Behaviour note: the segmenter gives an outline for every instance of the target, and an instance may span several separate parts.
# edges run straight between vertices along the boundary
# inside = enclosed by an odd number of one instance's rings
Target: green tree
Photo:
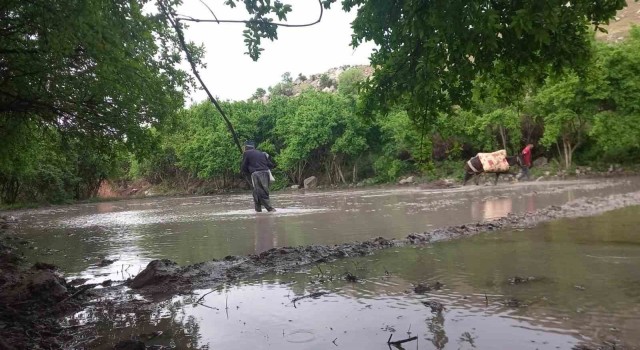
[[[331,156],[328,173],[331,174],[333,168],[333,179],[340,180],[343,184],[347,182],[342,170],[343,165],[351,165],[351,183],[357,182],[358,174],[358,165],[366,161],[363,156],[370,147],[370,143],[368,139],[371,123],[358,116],[355,112],[355,104],[351,103],[343,98],[338,98],[341,108],[342,113],[338,114],[338,123],[337,128],[334,132],[335,138],[330,150]]]
[[[376,177],[382,181],[393,181],[402,174],[415,169],[414,164],[423,165],[430,162],[431,158],[431,144],[425,132],[419,128],[415,127],[415,121],[411,119],[407,112],[397,107],[385,116],[379,115],[376,119],[376,127],[380,130],[380,134],[377,138],[379,142],[379,154],[376,158],[373,165]]]
[[[263,98],[266,94],[266,90],[265,90],[262,88],[257,88],[253,95],[252,94],[251,99],[255,100],[259,100]]]
[[[469,108],[465,110],[459,108],[454,110],[452,114],[441,114],[438,119],[438,130],[442,135],[456,136],[446,131],[450,129],[469,142],[479,151],[491,151],[497,149],[506,149],[507,151],[518,152],[521,136],[520,106],[523,102],[516,96],[509,94],[510,89],[499,82],[478,78],[474,83],[472,102]],[[512,96],[511,100],[506,96]]]
[[[482,0],[460,1],[429,1],[411,0],[396,2],[385,0],[346,0],[341,3],[347,11],[357,7],[358,14],[352,25],[354,31],[352,45],[357,46],[364,41],[372,41],[380,47],[371,55],[371,64],[376,67],[371,83],[366,86],[365,102],[370,109],[387,110],[394,105],[405,105],[414,119],[433,120],[439,111],[448,111],[452,105],[468,106],[471,100],[472,83],[478,75],[497,76],[513,81],[510,86],[525,86],[517,82],[540,80],[551,66],[557,71],[564,67],[584,66],[588,61],[591,46],[588,35],[592,30],[592,26],[605,23],[627,4],[625,0],[609,0],[599,1],[579,0],[568,3],[563,0],[541,2],[536,0],[487,2]]]
[[[364,73],[361,69],[357,68],[351,68],[341,73],[338,78],[338,92],[345,95],[355,96],[358,95],[359,90],[359,86],[365,79]]]
[[[282,75],[282,81],[273,86],[268,88],[271,96],[293,96],[294,93],[293,88],[293,81],[289,72],[287,72]]]
[[[104,143],[99,139],[61,134],[52,127],[39,127],[33,122],[20,121],[14,124],[0,124],[6,135],[3,146],[0,150],[0,202],[10,204],[19,200],[26,202],[61,202],[71,199],[85,199],[96,194],[101,184],[105,179],[119,176],[125,165],[126,151],[120,142]]]
[[[141,155],[149,145],[150,126],[159,126],[183,104],[183,92],[190,88],[188,75],[176,67],[181,58],[174,36],[162,18],[142,12],[142,4],[138,2],[118,2],[86,1],[81,3],[65,0],[42,2],[29,2],[10,0],[0,4],[0,135],[3,145],[0,150],[0,159],[4,159],[0,172],[0,186],[5,194],[3,202],[12,202],[20,197],[26,200],[63,200],[67,198],[84,198],[95,194],[102,180],[113,174],[124,144]]]
[[[600,111],[595,117],[590,134],[596,141],[600,147],[607,155],[620,158],[629,155],[637,161],[638,150],[640,150],[640,82],[637,78],[640,74],[640,27],[633,27],[629,36],[624,42],[617,44],[598,44],[598,64],[602,67],[601,71],[604,75],[605,85],[598,86],[600,89],[607,88],[608,96],[600,105]]]
[[[0,148],[0,202],[11,204],[15,202],[25,181],[34,177],[38,166],[38,156],[42,149],[41,144],[36,141],[40,139],[37,131],[33,126],[23,122],[11,119],[0,119],[0,128],[3,132],[2,142],[4,146]]]
[[[352,162],[354,157],[367,147],[363,137],[363,127],[355,119],[353,104],[343,97],[335,94],[307,90],[297,97],[289,100],[286,107],[282,103],[273,110],[277,117],[274,132],[277,139],[276,143],[283,145],[276,158],[281,169],[287,172],[288,176],[296,183],[301,183],[310,168],[315,171],[323,171],[328,177],[330,182],[347,182],[341,167],[347,162]]]
[[[533,103],[538,115],[541,115],[544,123],[544,133],[541,143],[546,146],[557,145],[559,154],[562,158],[565,168],[569,168],[572,164],[574,151],[582,145],[587,135],[593,118],[599,108],[600,103],[607,95],[606,83],[602,79],[601,73],[597,70],[591,70],[588,75],[581,77],[574,73],[570,73],[557,79],[549,79],[534,98]]]
[[[135,145],[147,136],[148,130],[145,126],[157,124],[183,104],[183,90],[188,88],[187,74],[175,67],[180,58],[173,36],[161,19],[154,15],[143,13],[141,2],[126,2],[85,1],[81,3],[65,0],[42,2],[9,1],[4,1],[0,11],[0,119],[36,120],[38,125],[52,126],[64,133],[90,134],[94,138],[117,139]]]
[[[335,83],[329,76],[327,73],[323,73],[320,77],[319,83],[319,87],[322,89],[323,88],[328,88],[332,87]]]

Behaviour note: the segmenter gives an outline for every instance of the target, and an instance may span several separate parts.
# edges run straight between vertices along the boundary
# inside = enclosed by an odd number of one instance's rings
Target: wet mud
[[[388,239],[381,237],[365,241],[332,245],[314,245],[302,247],[288,247],[274,248],[261,253],[244,256],[228,256],[221,260],[214,260],[182,267],[170,260],[154,260],[140,273],[134,278],[123,283],[141,293],[153,295],[167,295],[186,292],[195,288],[212,287],[256,275],[274,271],[279,272],[291,271],[310,264],[327,262],[343,258],[365,256],[382,249],[415,245],[422,245],[439,241],[455,239],[480,233],[510,228],[521,229],[532,227],[540,223],[562,218],[570,218],[594,215],[627,206],[640,205],[640,191],[625,194],[576,200],[561,206],[553,206],[522,214],[513,214],[494,220],[440,228],[420,233],[412,233],[402,239]]]
[[[96,285],[85,285],[76,287],[66,282],[56,267],[50,264],[42,263],[36,263],[30,266],[17,252],[16,246],[28,244],[12,230],[16,220],[10,217],[2,216],[0,222],[0,349],[52,349],[67,348],[74,340],[74,336],[60,325],[59,318],[71,312],[81,310],[90,296],[88,291]]]

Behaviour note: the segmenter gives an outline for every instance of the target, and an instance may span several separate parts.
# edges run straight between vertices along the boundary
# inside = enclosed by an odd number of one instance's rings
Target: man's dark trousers
[[[255,210],[259,212],[262,211],[262,205],[269,211],[275,210],[270,204],[269,195],[269,186],[270,180],[268,171],[256,171],[251,174],[251,178],[253,187],[253,195]]]

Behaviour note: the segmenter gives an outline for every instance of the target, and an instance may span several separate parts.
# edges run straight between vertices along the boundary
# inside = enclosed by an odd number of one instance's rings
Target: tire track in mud
[[[513,228],[527,228],[545,222],[562,218],[570,218],[590,216],[629,206],[640,205],[640,191],[623,194],[579,199],[560,206],[551,206],[523,214],[512,214],[493,220],[434,229],[420,233],[412,233],[401,239],[387,239],[380,237],[361,242],[356,242],[331,245],[319,245],[273,248],[262,253],[245,256],[228,256],[221,260],[214,260],[182,267],[169,260],[154,260],[134,278],[126,281],[125,285],[142,294],[157,295],[168,295],[187,292],[196,288],[214,288],[222,284],[239,280],[251,276],[273,271],[280,272],[294,270],[306,265],[321,263],[343,258],[365,256],[382,249],[412,245],[422,245],[440,241],[455,239],[481,233]]]

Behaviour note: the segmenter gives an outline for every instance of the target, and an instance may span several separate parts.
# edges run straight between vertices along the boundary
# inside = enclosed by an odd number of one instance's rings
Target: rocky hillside
[[[269,87],[269,92],[259,89],[249,100],[261,100],[265,102],[269,100],[270,96],[278,95],[293,96],[297,96],[303,91],[309,89],[314,89],[319,91],[332,92],[337,91],[339,82],[342,74],[347,71],[357,71],[360,78],[365,79],[373,74],[373,67],[366,65],[344,65],[344,66],[332,68],[325,72],[308,76],[301,74],[294,78],[287,73],[283,76],[283,80],[273,86]]]
[[[616,14],[616,17],[606,26],[603,27],[607,29],[608,33],[603,33],[599,32],[595,35],[597,39],[613,42],[621,41],[628,35],[629,31],[633,25],[640,25],[640,2],[636,2],[635,0],[627,0],[627,6]]]
[[[371,76],[373,72],[373,68],[367,65],[362,65],[352,66],[346,65],[339,67],[329,69],[326,73],[312,75],[308,78],[303,75],[299,75],[293,82],[294,86],[294,94],[298,94],[302,91],[309,88],[330,92],[331,91],[335,91],[341,74],[346,71],[352,69],[360,70],[365,78]]]

